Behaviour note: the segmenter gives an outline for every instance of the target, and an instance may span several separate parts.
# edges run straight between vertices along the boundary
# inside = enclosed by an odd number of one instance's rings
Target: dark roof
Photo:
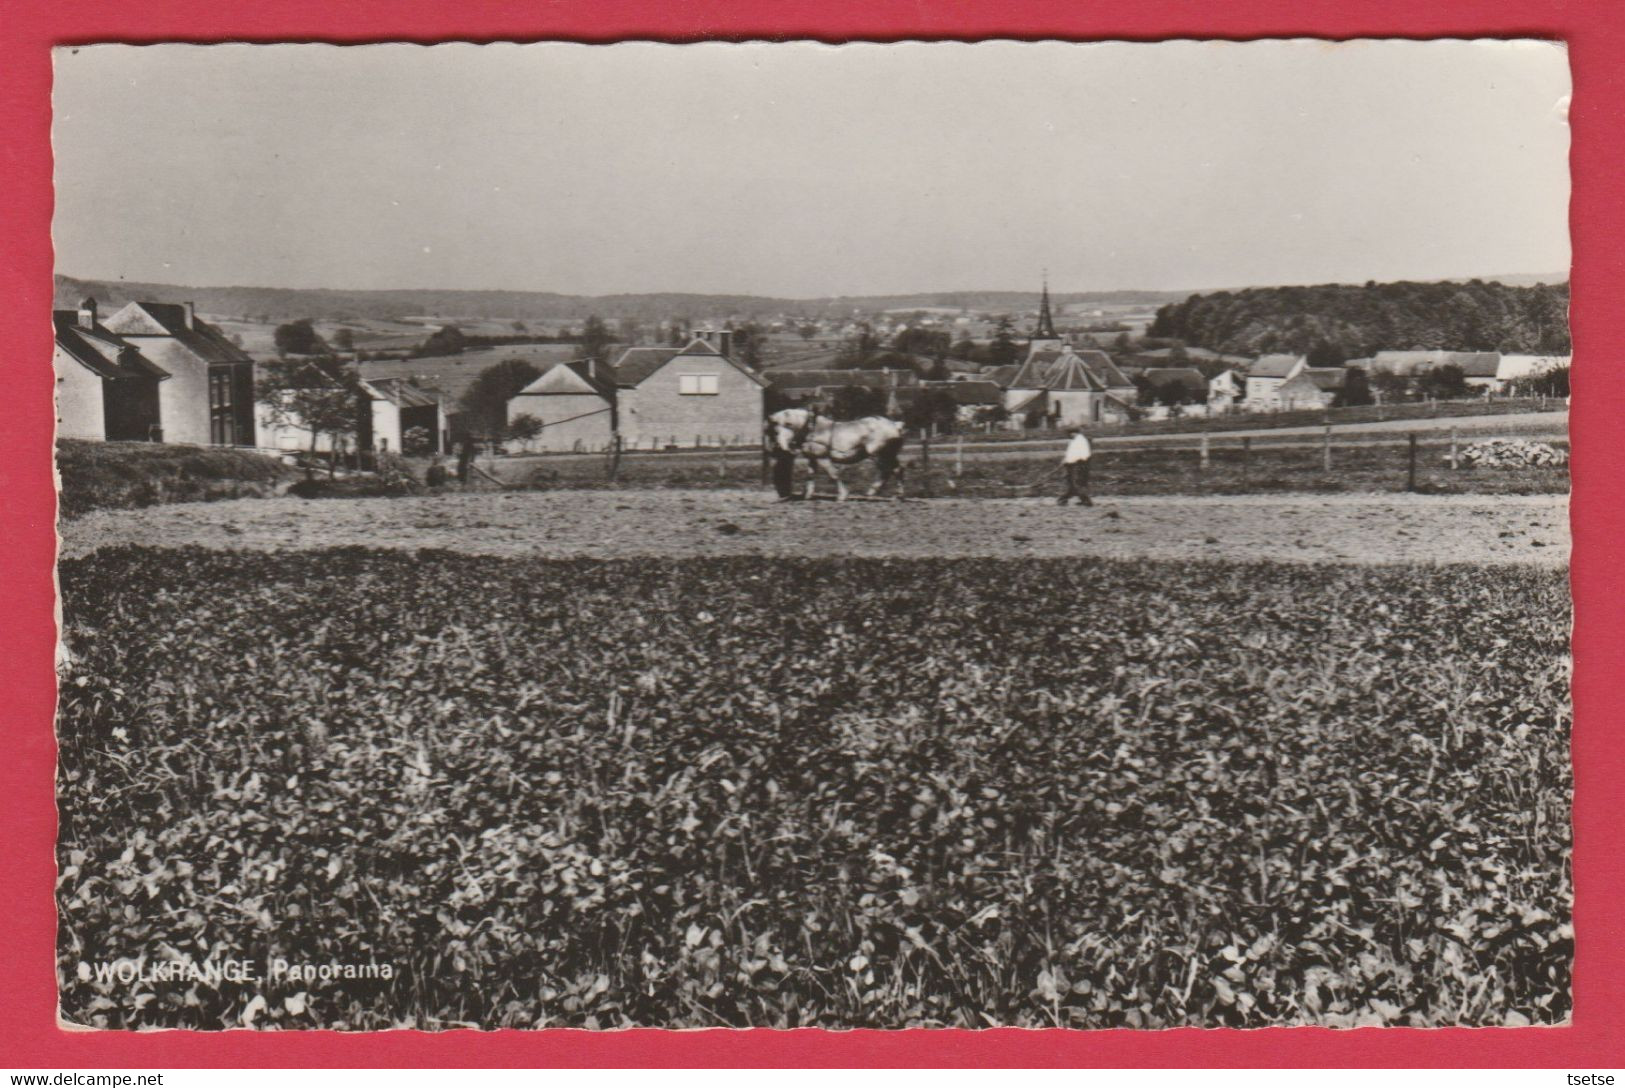
[[[1001,366],[984,368],[983,373],[988,379],[996,383],[1002,388],[1008,387],[1021,369],[1020,365],[1012,365]]]
[[[666,347],[633,347],[625,350],[612,369],[616,384],[623,386],[635,386],[658,370],[678,354],[677,350]]]
[[[1271,378],[1285,378],[1303,359],[1302,355],[1279,354],[1267,354],[1259,357],[1248,369],[1248,377]]]
[[[625,388],[638,385],[679,355],[693,357],[712,357],[735,368],[760,387],[768,384],[760,373],[724,354],[703,339],[696,338],[680,351],[667,348],[628,348],[613,369],[616,385]],[[633,352],[646,353],[634,356]]]
[[[366,385],[375,390],[383,397],[399,407],[415,407],[434,406],[441,403],[439,397],[402,378],[378,378],[364,381]]]
[[[1208,388],[1207,380],[1197,368],[1162,367],[1160,368],[1148,368],[1143,372],[1145,379],[1157,387],[1176,386],[1192,393],[1205,396]]]
[[[52,312],[56,343],[66,354],[104,378],[118,378],[143,374],[161,379],[168,378],[170,373],[144,357],[137,348],[99,325],[87,327],[78,324],[78,311],[61,310]]]
[[[919,383],[918,375],[909,370],[778,370],[765,372],[763,376],[771,387],[778,390],[849,386],[855,386],[876,389],[913,386]]]
[[[135,302],[138,306],[160,325],[168,335],[181,343],[199,357],[209,362],[249,362],[252,358],[228,339],[217,329],[194,315],[191,326],[187,324],[186,307],[180,304],[149,302]],[[118,330],[121,335],[147,335],[140,332]]]
[[[921,388],[946,392],[959,404],[968,406],[985,405],[996,405],[1002,403],[1002,392],[999,386],[992,381],[962,380],[961,381],[924,382]]]
[[[1348,373],[1346,367],[1339,366],[1335,367],[1309,367],[1302,372],[1302,376],[1306,377],[1323,391],[1336,391],[1344,388]]]
[[[195,316],[189,326],[187,320],[187,307],[179,304],[138,301],[132,302],[108,319],[107,329],[121,337],[138,339],[149,337],[165,336],[179,342],[200,359],[207,362],[251,362],[251,357],[228,339],[216,328]],[[139,316],[131,313],[132,309],[139,312]]]

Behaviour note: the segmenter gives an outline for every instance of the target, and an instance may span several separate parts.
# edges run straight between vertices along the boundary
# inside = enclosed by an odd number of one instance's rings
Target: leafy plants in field
[[[1567,590],[1562,573],[1506,567],[1336,567],[1029,560],[514,561],[355,550],[278,555],[120,548],[62,564],[66,649],[60,712],[59,973],[64,1017],[103,1027],[904,1026],[1426,1025],[1560,1023],[1570,1014]],[[253,978],[155,978],[163,964],[253,961]],[[369,977],[269,977],[273,962],[374,967]],[[102,969],[124,958],[147,979],[126,982]]]

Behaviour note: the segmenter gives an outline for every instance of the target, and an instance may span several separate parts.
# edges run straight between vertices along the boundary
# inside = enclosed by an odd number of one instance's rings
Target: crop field
[[[59,968],[64,1018],[98,1027],[899,1026],[1444,1025],[1563,1023],[1570,1014],[1568,594],[1563,571],[1525,566],[1382,566],[1052,559],[503,559],[427,551],[227,552],[108,547],[61,564],[66,644],[60,715]],[[103,968],[125,957],[144,968],[252,958],[262,978],[120,982]],[[391,977],[276,980],[264,974],[279,959],[295,965],[389,964]]]

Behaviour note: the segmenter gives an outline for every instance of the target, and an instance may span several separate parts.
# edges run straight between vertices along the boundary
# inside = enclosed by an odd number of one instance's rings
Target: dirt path
[[[1526,562],[1560,566],[1568,559],[1567,499],[1561,496],[1288,495],[1150,496],[1101,500],[1094,508],[1058,508],[1050,499],[873,501],[777,503],[771,495],[745,491],[557,491],[545,492],[452,494],[408,499],[306,500],[283,497],[99,512],[62,525],[62,555],[67,558],[118,543],[260,549],[360,546],[445,549],[479,554],[612,557],[658,555],[1091,556],[1377,562],[1414,561]]]

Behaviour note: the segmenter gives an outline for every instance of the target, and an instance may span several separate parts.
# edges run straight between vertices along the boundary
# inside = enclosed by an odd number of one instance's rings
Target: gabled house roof
[[[1299,376],[1306,378],[1322,391],[1336,392],[1345,388],[1348,372],[1344,366],[1335,367],[1306,367]]]
[[[376,379],[363,379],[360,384],[373,398],[385,400],[399,407],[420,407],[437,406],[441,404],[440,398],[402,378],[378,378]]]
[[[1289,376],[1294,370],[1305,362],[1305,357],[1301,355],[1279,354],[1267,354],[1261,356],[1248,367],[1247,376],[1253,378],[1274,378],[1283,379]]]
[[[780,390],[821,387],[852,386],[878,389],[911,386],[919,384],[918,374],[910,370],[790,370],[768,371],[763,376],[770,387]]]
[[[514,396],[569,396],[594,395],[606,400],[614,400],[616,391],[613,384],[596,376],[587,361],[558,362],[518,392]]]
[[[702,338],[696,338],[678,352],[668,348],[628,348],[613,369],[615,384],[621,388],[632,388],[642,383],[677,357],[710,357],[735,369],[758,385],[765,387],[768,383],[752,369],[722,353]],[[649,352],[633,357],[633,352]]]
[[[984,368],[983,373],[988,379],[1003,388],[1008,388],[1021,370],[1021,366],[1014,364]]]
[[[106,320],[106,329],[122,337],[167,337],[179,342],[199,358],[209,362],[250,362],[251,358],[245,351],[233,344],[217,329],[193,315],[189,316],[189,307],[185,305],[142,301],[133,301]]]
[[[101,377],[114,379],[140,374],[163,380],[171,376],[169,372],[144,357],[137,348],[98,324],[88,326],[80,324],[78,311],[61,310],[52,312],[56,344],[69,356]]]
[[[1103,391],[1109,388],[1132,388],[1132,383],[1123,375],[1105,352],[1096,350],[1076,352],[1069,348],[1033,352],[1010,382],[1008,388],[1023,389],[1043,389],[1057,391]]]
[[[1465,352],[1438,350],[1411,350],[1407,351],[1378,351],[1370,362],[1373,368],[1406,374],[1445,365],[1459,365],[1467,376],[1494,377],[1499,367],[1499,352]]]
[[[920,388],[945,392],[954,399],[957,404],[965,406],[992,406],[1002,403],[1002,391],[996,383],[990,381],[965,380],[957,381],[924,382]]]

